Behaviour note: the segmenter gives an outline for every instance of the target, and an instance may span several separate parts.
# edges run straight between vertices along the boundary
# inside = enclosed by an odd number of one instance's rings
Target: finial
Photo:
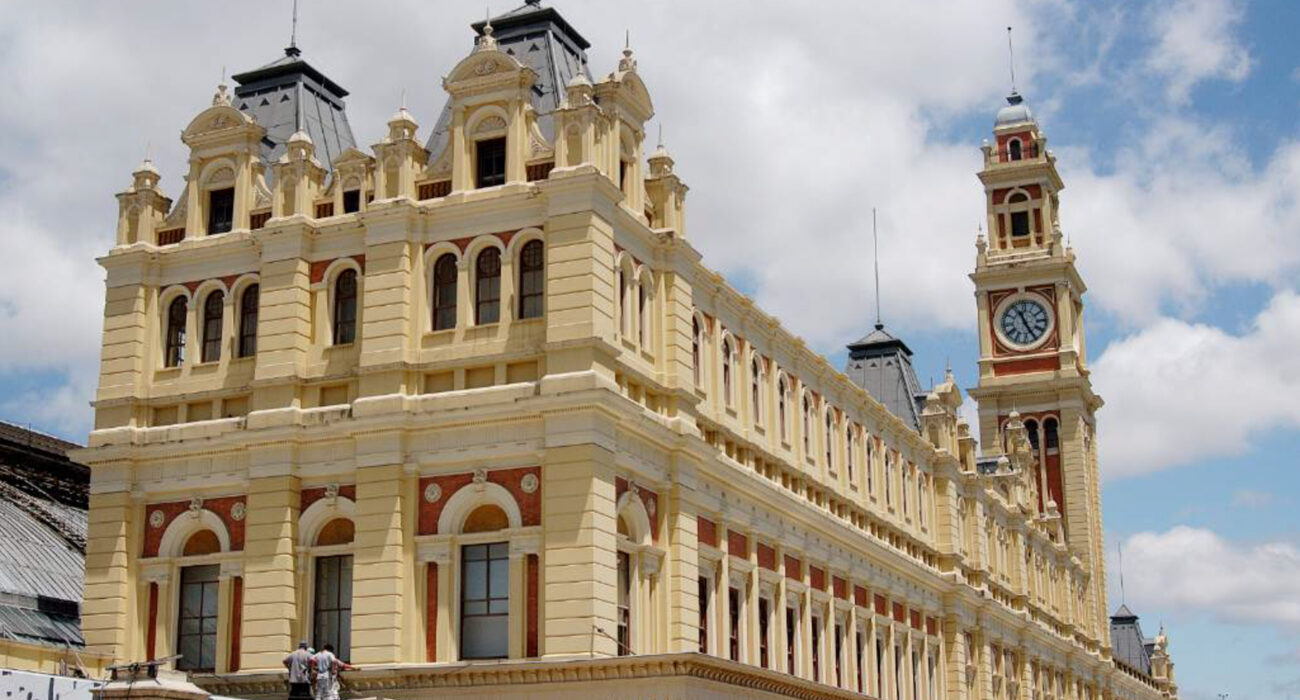
[[[230,99],[228,93],[228,87],[224,82],[224,77],[223,82],[218,85],[218,91],[213,95],[212,105],[215,106],[221,105],[228,106],[230,105]]]
[[[1117,544],[1119,571],[1119,580],[1121,595],[1121,604],[1126,605],[1125,589],[1123,570],[1122,547],[1122,541],[1118,541]]]
[[[882,330],[884,327],[881,318],[881,307],[879,277],[878,244],[877,223],[876,209],[874,206],[872,210],[873,234],[873,257],[875,288],[876,316],[876,321],[875,326],[876,330]]]
[[[400,108],[405,111],[406,107],[406,90],[404,87],[401,92],[400,104]]]
[[[491,23],[491,18],[490,7],[486,12],[486,17],[481,36],[478,43],[478,49],[483,50],[496,48],[497,42],[493,35],[494,29]]]
[[[630,29],[625,29],[625,49],[630,49]]]
[[[658,128],[657,149],[664,149],[663,128],[662,123],[658,124]]]
[[[1014,68],[1014,52],[1012,38],[1012,27],[1008,25],[1007,30],[1009,61],[1009,66],[1011,82],[1011,95],[1018,95],[1016,84]]]
[[[286,48],[286,55],[291,56],[296,56],[301,53],[296,46],[296,31],[298,16],[298,0],[293,0],[292,7],[291,36],[290,46]]]

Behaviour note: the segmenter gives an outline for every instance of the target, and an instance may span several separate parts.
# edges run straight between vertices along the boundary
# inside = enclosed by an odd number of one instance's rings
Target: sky
[[[836,363],[873,322],[871,208],[879,209],[881,306],[886,324],[912,346],[923,383],[941,375],[948,361],[966,388],[975,382],[974,240],[983,215],[979,146],[1010,87],[1006,27],[1014,25],[1016,82],[1049,139],[1064,180],[1060,218],[1088,288],[1085,320],[1092,377],[1107,406],[1098,414],[1112,609],[1123,600],[1138,613],[1149,636],[1165,623],[1183,698],[1300,698],[1300,281],[1300,52],[1293,37],[1300,24],[1300,2],[1230,0],[1023,0],[793,3],[764,0],[552,0],[592,45],[589,62],[598,77],[613,70],[627,35],[656,107],[654,121],[689,187],[687,237],[720,272]],[[210,100],[221,77],[273,61],[288,42],[291,0],[103,3],[0,3],[0,135],[0,356],[0,418],[80,441],[90,429],[102,319],[103,273],[94,260],[113,244],[118,193],[147,152],[163,173],[163,190],[178,197],[187,154],[178,133]],[[483,16],[483,3],[457,0],[355,3],[302,0],[297,39],[306,59],[351,91],[347,109],[359,144],[378,142],[403,95],[427,135],[444,100],[440,79],[472,47],[469,23]]]

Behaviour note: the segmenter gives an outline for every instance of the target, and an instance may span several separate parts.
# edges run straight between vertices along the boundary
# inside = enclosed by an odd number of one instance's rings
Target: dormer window
[[[348,190],[343,192],[343,213],[354,213],[360,211],[361,194],[360,189]]]
[[[476,187],[483,188],[504,184],[506,172],[506,137],[479,140],[476,144]]]
[[[231,231],[233,226],[234,188],[226,188],[209,191],[208,220],[207,233],[210,235],[224,233]]]

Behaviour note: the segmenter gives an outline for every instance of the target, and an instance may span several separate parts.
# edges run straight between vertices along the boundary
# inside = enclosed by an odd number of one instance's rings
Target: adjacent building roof
[[[918,380],[911,362],[912,352],[904,342],[887,331],[882,323],[877,323],[872,331],[862,338],[848,346],[850,353],[845,372],[851,380],[860,386],[892,412],[915,430],[920,430],[920,414],[924,404],[925,394]]]
[[[1123,603],[1110,619],[1112,655],[1116,662],[1124,665],[1146,676],[1151,676],[1151,654],[1154,644],[1153,640],[1149,640],[1143,635],[1137,616]]]
[[[284,56],[256,69],[231,76],[238,84],[232,105],[255,119],[267,132],[262,144],[262,156],[267,163],[273,163],[285,152],[288,139],[301,128],[312,138],[317,158],[327,169],[335,157],[356,144],[345,110],[343,98],[349,93],[301,57],[301,51],[295,46],[286,47]]]
[[[0,548],[0,638],[61,646],[84,646],[79,624],[79,611],[83,588],[89,469],[68,459],[65,452],[76,445],[6,423],[0,423],[0,541],[6,544]]]
[[[545,137],[553,143],[554,129],[551,113],[563,103],[567,83],[579,74],[591,80],[585,51],[590,45],[555,9],[542,6],[540,0],[528,0],[523,6],[489,19],[499,48],[536,72],[538,76],[530,98],[538,117],[538,125]],[[450,99],[443,109],[427,144],[428,151],[435,156],[441,153],[447,142],[452,116]],[[487,21],[471,24],[476,36],[481,36]]]

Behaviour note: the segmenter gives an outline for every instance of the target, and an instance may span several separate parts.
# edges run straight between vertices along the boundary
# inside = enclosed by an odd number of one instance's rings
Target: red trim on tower
[[[1008,360],[993,363],[994,376],[1003,376],[1055,370],[1059,368],[1059,360],[1056,354],[1046,356]]]

